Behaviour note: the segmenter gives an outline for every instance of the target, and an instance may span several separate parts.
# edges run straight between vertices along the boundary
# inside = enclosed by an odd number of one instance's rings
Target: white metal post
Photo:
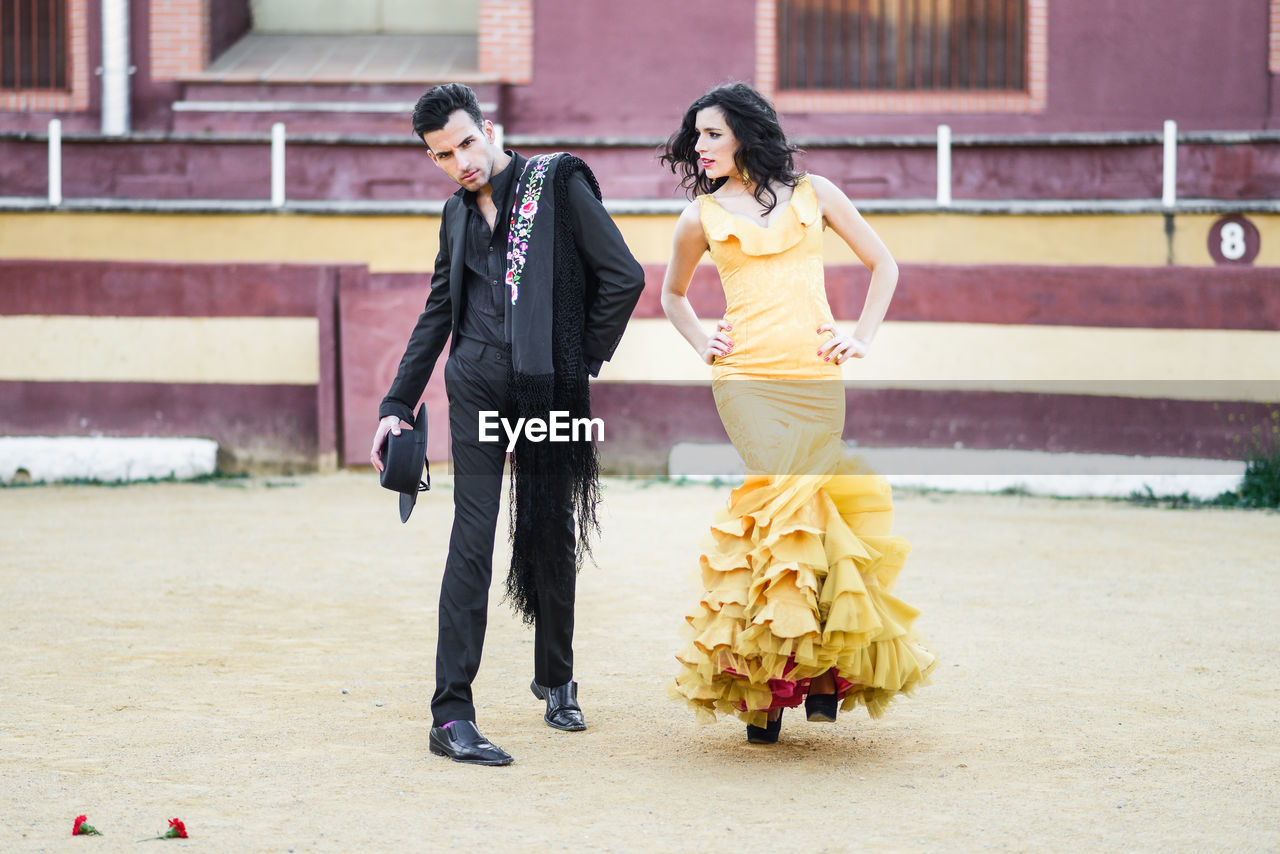
[[[1163,186],[1162,203],[1164,207],[1169,208],[1175,207],[1176,199],[1177,167],[1177,123],[1172,120],[1165,120],[1164,125],[1163,154]]]
[[[948,124],[938,125],[937,132],[937,204],[941,207],[948,207],[952,204],[951,181],[951,130]]]
[[[101,129],[104,134],[117,136],[127,134],[130,128],[130,88],[129,5],[128,0],[102,0],[101,8],[102,26],[102,86]]]
[[[62,136],[60,119],[51,119],[48,128],[48,201],[51,206],[59,206],[62,202],[62,179],[61,146]]]
[[[285,126],[282,122],[273,123],[271,135],[271,204],[275,207],[282,207],[285,202]]]

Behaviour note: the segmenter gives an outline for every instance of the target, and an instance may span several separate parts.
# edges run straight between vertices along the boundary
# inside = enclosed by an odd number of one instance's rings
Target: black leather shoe
[[[811,694],[806,697],[805,704],[807,720],[811,722],[836,722],[838,707],[838,697],[834,694]]]
[[[564,731],[581,731],[586,729],[584,716],[577,702],[577,682],[571,681],[561,686],[549,688],[540,685],[534,680],[530,686],[533,695],[539,699],[545,699],[546,703],[545,722],[551,727]]]
[[[747,739],[750,744],[772,744],[777,742],[780,734],[781,720],[785,709],[780,709],[777,719],[767,722],[767,727],[762,728],[747,724]]]
[[[494,745],[482,736],[474,722],[465,720],[457,720],[445,726],[432,728],[429,737],[429,748],[432,754],[447,756],[457,762],[480,765],[495,766],[507,765],[513,763],[513,758],[500,748]]]

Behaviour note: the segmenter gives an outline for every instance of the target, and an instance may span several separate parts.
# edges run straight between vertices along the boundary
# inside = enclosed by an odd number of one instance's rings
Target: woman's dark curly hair
[[[794,154],[799,150],[787,141],[774,109],[758,91],[744,83],[730,83],[712,89],[693,103],[685,113],[679,130],[671,136],[660,159],[678,176],[683,172],[681,186],[692,196],[713,191],[721,186],[728,178],[709,179],[698,163],[696,117],[699,111],[712,107],[719,107],[740,146],[734,156],[736,167],[755,184],[754,197],[769,212],[777,203],[776,185],[794,187],[800,178],[794,167]]]

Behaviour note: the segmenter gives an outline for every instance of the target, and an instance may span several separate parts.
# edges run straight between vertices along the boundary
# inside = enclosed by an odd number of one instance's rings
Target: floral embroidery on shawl
[[[529,241],[548,169],[554,155],[536,155],[526,163],[526,170],[532,167],[523,197],[517,196],[509,223],[506,283],[510,293],[510,300],[513,305],[518,301],[520,278],[527,260]]]

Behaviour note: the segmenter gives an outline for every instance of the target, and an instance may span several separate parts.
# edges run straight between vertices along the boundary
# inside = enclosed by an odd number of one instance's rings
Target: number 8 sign
[[[1244,216],[1230,215],[1219,218],[1210,228],[1208,238],[1208,251],[1217,265],[1251,265],[1260,252],[1260,234],[1256,226]]]

